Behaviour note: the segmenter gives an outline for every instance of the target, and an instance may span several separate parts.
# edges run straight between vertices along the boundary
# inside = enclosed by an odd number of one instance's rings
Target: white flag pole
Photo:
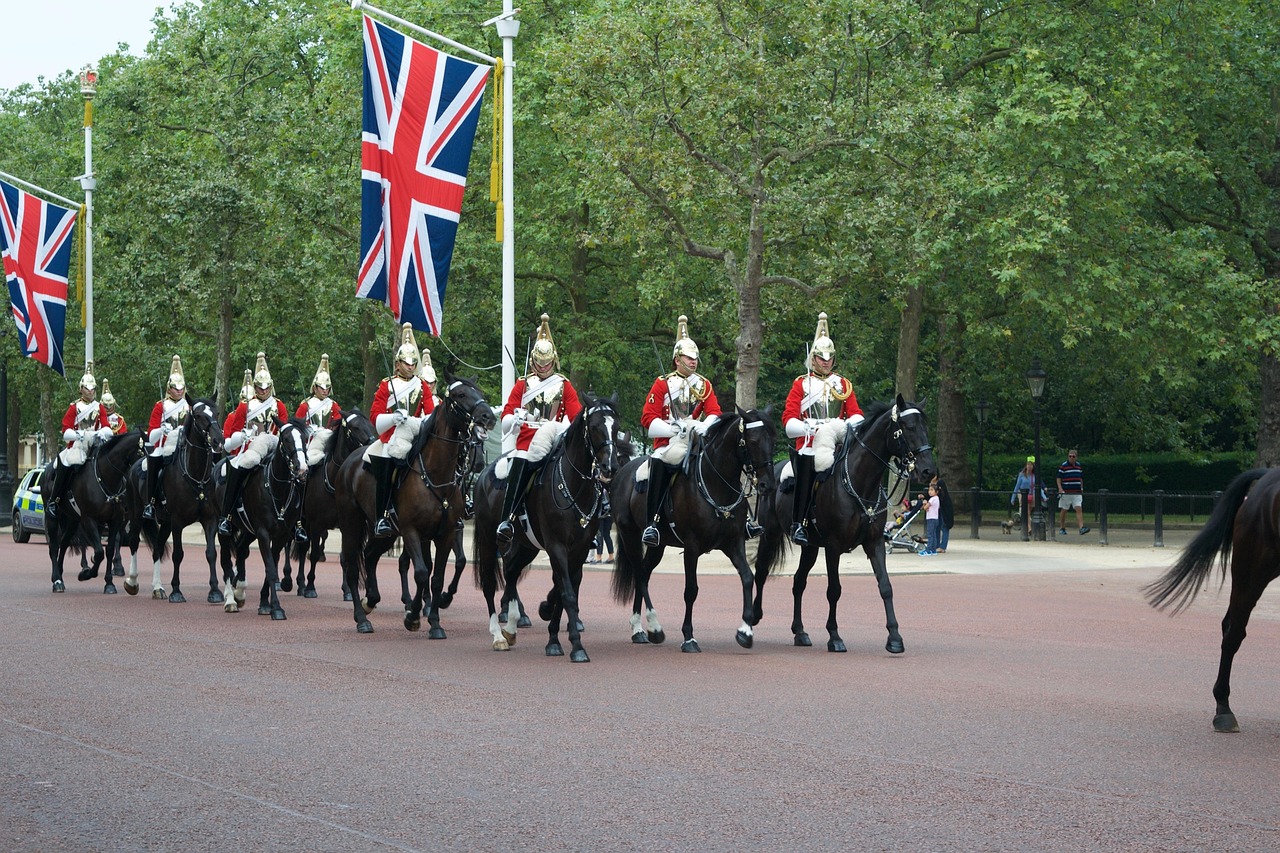
[[[74,209],[78,209],[82,203],[71,200],[37,185],[25,181],[4,171],[0,171],[0,178],[20,186],[26,189],[36,193],[42,194],[65,204]]]
[[[85,360],[91,363],[94,359],[94,332],[92,228],[93,214],[92,194],[96,186],[96,180],[93,176],[92,155],[92,100],[96,92],[97,74],[91,67],[86,67],[80,76],[82,93],[85,99],[84,127],[85,141],[85,173],[78,179],[85,194],[85,221],[84,225],[85,269],[84,294],[85,324]]]

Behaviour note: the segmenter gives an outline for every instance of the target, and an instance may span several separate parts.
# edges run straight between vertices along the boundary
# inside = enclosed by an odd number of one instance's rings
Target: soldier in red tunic
[[[45,511],[51,516],[55,516],[59,510],[61,500],[74,474],[86,460],[89,450],[111,437],[111,431],[100,403],[95,399],[97,384],[92,372],[92,361],[87,363],[79,385],[80,397],[69,405],[62,420],[62,438],[68,445],[57,455],[52,486],[46,494]]]
[[[258,352],[253,378],[253,399],[241,402],[226,420],[224,449],[230,454],[219,532],[230,536],[232,516],[239,505],[249,472],[262,463],[278,443],[279,425],[289,418],[285,404],[274,397],[274,387],[264,353]],[[305,541],[304,533],[299,541]]]
[[[578,394],[570,381],[559,373],[559,360],[549,326],[549,315],[544,313],[530,354],[527,374],[516,382],[508,396],[501,418],[503,436],[514,436],[515,447],[511,454],[511,467],[506,479],[506,486],[497,534],[497,546],[505,552],[510,546],[514,533],[514,523],[522,509],[529,483],[556,439],[582,410]]]
[[[814,436],[819,427],[835,419],[855,424],[862,420],[862,414],[850,381],[834,372],[834,344],[829,335],[826,312],[819,314],[815,337],[806,360],[807,373],[796,378],[788,395],[783,414],[783,422],[787,436],[795,439],[794,465],[793,520],[790,537],[795,544],[803,546],[810,543],[807,533],[808,517],[812,505],[815,481]]]
[[[341,421],[343,415],[340,407],[331,397],[331,380],[327,353],[322,354],[319,365],[311,386],[310,396],[299,405],[294,416],[307,422],[308,455],[308,465],[315,465],[320,462],[325,442],[333,430]]]
[[[663,502],[680,459],[672,459],[670,445],[675,442],[676,449],[686,448],[690,432],[704,432],[722,413],[710,380],[696,372],[699,362],[698,346],[688,335],[688,317],[682,314],[678,319],[677,339],[673,351],[673,371],[656,379],[646,399],[640,422],[653,440],[654,450],[649,464],[650,478],[647,495],[647,514],[651,522],[642,533],[642,543],[655,548],[660,542],[659,526]]]
[[[392,465],[407,466],[407,455],[421,427],[422,420],[434,411],[434,403],[417,372],[421,356],[410,324],[404,322],[401,333],[401,343],[396,353],[393,375],[380,381],[369,413],[379,437],[366,450],[363,458],[375,480],[375,521],[373,536],[381,538],[395,535],[395,526],[392,519],[391,495],[395,487]]]
[[[109,388],[108,380],[104,378],[102,385],[101,403],[104,411],[107,424],[112,431],[113,435],[120,435],[128,430],[128,425],[124,417],[117,412],[117,402]]]
[[[157,503],[162,470],[172,459],[177,447],[180,427],[191,409],[193,401],[187,391],[180,357],[175,354],[172,358],[165,397],[154,404],[148,426],[148,440],[152,446],[146,462],[147,482],[146,490],[147,500],[142,513],[144,518],[153,519]]]

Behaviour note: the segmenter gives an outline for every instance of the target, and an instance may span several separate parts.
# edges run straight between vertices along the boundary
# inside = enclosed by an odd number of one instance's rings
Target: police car
[[[22,543],[28,542],[32,533],[44,534],[44,509],[40,485],[43,468],[37,468],[27,471],[16,490],[12,510],[12,535],[15,542]]]

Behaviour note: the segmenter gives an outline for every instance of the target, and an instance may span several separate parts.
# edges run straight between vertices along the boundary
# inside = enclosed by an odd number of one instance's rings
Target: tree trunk
[[[939,320],[939,392],[936,435],[932,436],[937,463],[942,476],[948,480],[948,486],[954,490],[969,489],[972,479],[967,457],[966,426],[964,407],[965,399],[958,386],[956,373],[957,365],[961,362],[966,325],[959,317],[945,316]]]
[[[763,340],[763,325],[761,309],[761,282],[763,278],[764,248],[762,205],[758,197],[752,202],[748,244],[747,270],[730,276],[737,288],[739,333],[735,339],[737,357],[735,402],[744,409],[756,409],[758,382],[761,364],[761,351]]]
[[[219,412],[228,412],[228,401],[238,402],[239,376],[237,378],[235,393],[231,389],[231,344],[234,327],[235,295],[237,288],[229,288],[220,289],[219,306],[219,321],[216,345],[216,358],[214,394]]]
[[[1280,463],[1280,362],[1273,353],[1263,352],[1259,360],[1260,400],[1259,421],[1257,435],[1256,465],[1260,467],[1273,467]]]
[[[909,400],[916,401],[916,388],[918,369],[920,329],[923,313],[923,286],[910,289],[907,293],[907,300],[901,317],[896,375],[896,390]]]
[[[358,313],[358,331],[359,341],[358,345],[363,369],[363,381],[362,398],[365,402],[366,409],[372,402],[382,375],[375,353],[374,336],[374,325],[369,306],[373,303],[369,300],[365,300]]]

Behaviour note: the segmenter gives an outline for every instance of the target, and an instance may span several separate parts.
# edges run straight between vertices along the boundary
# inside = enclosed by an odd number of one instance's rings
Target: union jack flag
[[[72,240],[77,212],[48,202],[0,180],[0,250],[14,318],[23,355],[34,358],[65,376],[63,349]]]
[[[397,320],[439,336],[447,281],[483,92],[491,69],[435,50],[365,16],[363,20],[364,39],[361,256],[356,295],[386,302]]]

